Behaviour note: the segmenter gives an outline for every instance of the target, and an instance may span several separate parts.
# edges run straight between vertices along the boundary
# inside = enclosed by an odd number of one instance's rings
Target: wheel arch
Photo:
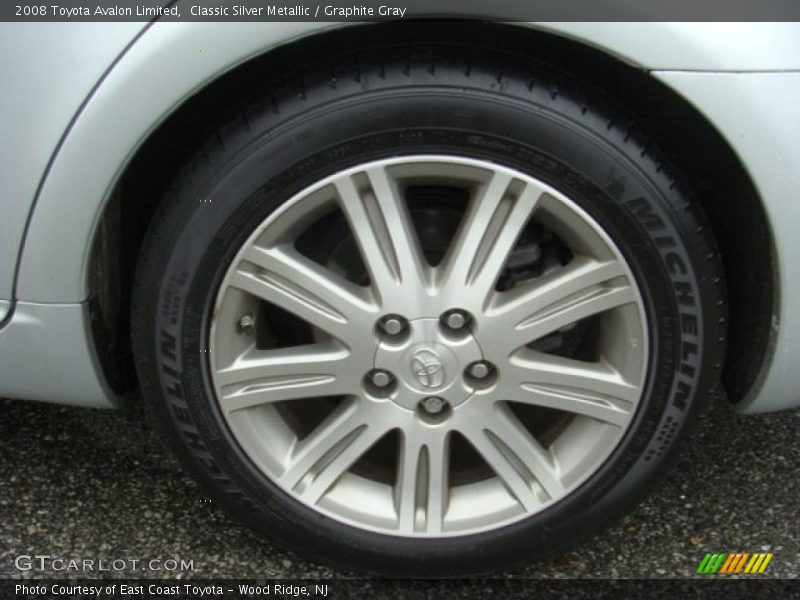
[[[176,169],[197,149],[210,127],[203,127],[204,116],[232,110],[252,88],[253,78],[263,82],[279,76],[290,64],[300,64],[336,50],[386,42],[402,28],[402,41],[431,42],[444,39],[489,45],[491,35],[504,49],[550,62],[600,88],[637,113],[636,126],[646,130],[684,176],[708,216],[721,251],[726,273],[740,272],[744,264],[754,269],[766,261],[777,271],[768,219],[750,176],[722,134],[694,107],[664,84],[649,76],[646,68],[623,48],[615,50],[573,31],[558,32],[556,26],[535,27],[459,22],[437,25],[437,34],[446,26],[448,35],[431,36],[431,23],[418,22],[399,25],[373,25],[321,31],[318,24],[286,24],[271,38],[265,38],[263,28],[248,28],[237,59],[215,57],[215,44],[204,45],[196,33],[179,42],[157,25],[142,40],[155,35],[155,40],[130,52],[86,106],[111,101],[132,88],[141,99],[156,82],[141,73],[150,61],[180,45],[197,67],[189,94],[168,104],[166,112],[149,112],[137,126],[124,125],[121,137],[128,140],[124,160],[115,164],[99,157],[103,147],[91,139],[92,127],[76,128],[73,148],[86,141],[94,156],[79,151],[65,157],[60,172],[72,173],[71,177],[55,175],[49,186],[69,184],[67,198],[87,189],[85,182],[76,185],[74,174],[85,160],[98,164],[97,172],[87,173],[90,187],[104,192],[81,200],[68,215],[66,207],[43,207],[33,216],[30,248],[36,248],[36,240],[62,222],[75,223],[87,234],[84,249],[70,251],[46,272],[61,271],[55,278],[72,277],[60,290],[71,297],[53,298],[45,291],[47,278],[29,274],[45,260],[33,251],[24,253],[20,278],[20,296],[42,301],[89,301],[94,339],[107,377],[119,390],[133,383],[127,331],[128,298],[133,281],[132,274],[143,234]],[[767,356],[769,324],[777,291],[775,284],[755,295],[742,284],[729,285],[731,336],[723,378],[732,401],[743,397],[756,379]],[[744,241],[735,233],[743,227],[755,227],[757,234]],[[142,87],[133,88],[123,78],[136,75]]]

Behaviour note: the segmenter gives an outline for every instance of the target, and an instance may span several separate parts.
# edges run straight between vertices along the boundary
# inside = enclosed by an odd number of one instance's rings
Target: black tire
[[[590,534],[624,512],[651,487],[716,384],[724,346],[724,293],[720,264],[705,221],[656,148],[618,117],[621,111],[598,93],[543,65],[486,51],[466,62],[460,49],[410,47],[376,48],[325,62],[277,83],[215,132],[178,178],[152,222],[137,270],[133,314],[133,343],[141,385],[157,419],[184,464],[219,504],[249,525],[299,553],[342,566],[394,576],[451,576],[482,573],[543,557]],[[569,195],[602,225],[629,261],[644,294],[653,345],[645,394],[629,432],[600,470],[571,495],[538,514],[498,530],[461,537],[421,540],[392,537],[345,526],[306,507],[282,492],[253,466],[236,444],[217,408],[203,351],[208,342],[209,311],[226,265],[254,227],[294,192],[343,167],[369,159],[418,152],[447,152],[502,163],[533,175]]]

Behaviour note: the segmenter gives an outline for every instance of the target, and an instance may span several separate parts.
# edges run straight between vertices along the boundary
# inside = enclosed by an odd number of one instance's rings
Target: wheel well
[[[722,382],[732,402],[744,397],[761,370],[767,350],[774,296],[774,277],[766,290],[749,285],[763,267],[775,272],[769,226],[759,198],[741,162],[714,127],[684,99],[645,72],[591,47],[548,33],[512,25],[465,22],[408,22],[346,28],[305,38],[266,53],[235,68],[186,100],[144,141],[120,177],[101,218],[93,245],[90,282],[90,304],[95,341],[108,380],[118,391],[135,385],[129,339],[129,301],[135,266],[148,224],[178,169],[195,153],[220,119],[235,112],[269,82],[280,78],[288,65],[302,67],[334,54],[377,45],[420,43],[428,45],[453,44],[511,52],[551,64],[606,92],[633,115],[637,126],[647,133],[682,175],[707,216],[720,249],[727,281],[730,325],[727,357],[722,370]]]

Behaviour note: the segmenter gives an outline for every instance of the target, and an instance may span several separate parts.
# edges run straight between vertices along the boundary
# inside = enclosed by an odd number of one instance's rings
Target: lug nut
[[[393,315],[382,318],[380,325],[381,327],[388,335],[396,335],[400,333],[404,330],[406,325],[405,320],[403,317]]]
[[[457,330],[461,329],[467,325],[470,319],[469,315],[465,311],[459,310],[452,310],[444,313],[442,320],[447,327],[453,330]]]
[[[240,332],[248,334],[248,335],[253,333],[255,325],[255,321],[252,315],[248,313],[242,316],[239,321],[238,325]]]
[[[371,372],[371,373],[369,378],[374,385],[379,388],[384,388],[391,384],[393,380],[393,376],[389,372],[381,370],[375,370]]]
[[[483,361],[473,363],[468,369],[468,372],[473,378],[478,379],[483,379],[487,377],[491,372],[491,366],[487,363]]]
[[[439,397],[427,397],[421,401],[421,405],[423,409],[428,413],[432,414],[436,414],[440,412],[444,409],[446,405],[446,401]]]

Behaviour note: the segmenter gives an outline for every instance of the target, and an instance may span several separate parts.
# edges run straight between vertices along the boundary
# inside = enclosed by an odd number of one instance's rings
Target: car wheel
[[[715,383],[724,343],[721,268],[701,215],[654,146],[627,125],[616,125],[620,109],[587,86],[525,59],[488,52],[466,61],[459,49],[384,48],[328,60],[302,74],[276,81],[219,128],[180,175],[153,220],[137,271],[133,315],[134,347],[142,389],[180,458],[218,503],[243,521],[284,545],[335,564],[391,575],[436,576],[480,573],[544,556],[598,529],[636,501],[661,472]]]

